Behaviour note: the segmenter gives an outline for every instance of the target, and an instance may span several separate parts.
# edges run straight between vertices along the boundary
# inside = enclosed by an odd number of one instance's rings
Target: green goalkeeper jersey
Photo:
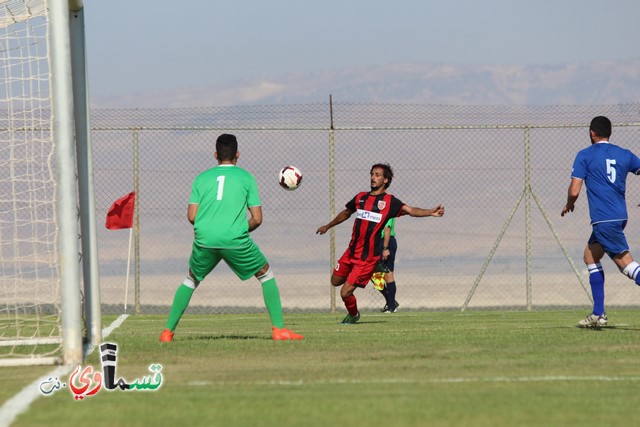
[[[189,203],[199,205],[194,224],[194,243],[202,247],[219,248],[233,248],[241,246],[249,237],[247,213],[248,207],[261,206],[256,179],[249,172],[235,165],[226,164],[215,167],[199,174],[194,181]]]

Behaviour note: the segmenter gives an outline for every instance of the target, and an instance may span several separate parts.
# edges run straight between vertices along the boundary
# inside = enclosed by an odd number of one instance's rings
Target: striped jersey
[[[379,255],[376,250],[381,239],[381,233],[388,219],[400,216],[404,203],[391,194],[385,193],[377,195],[371,195],[370,192],[360,192],[350,201],[345,206],[347,209],[356,213],[356,218],[354,222],[351,239],[348,250],[351,256],[365,260],[371,257]]]

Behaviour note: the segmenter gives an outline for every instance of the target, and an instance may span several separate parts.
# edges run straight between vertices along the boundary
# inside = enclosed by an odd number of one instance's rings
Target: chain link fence
[[[581,253],[590,233],[586,193],[582,194],[573,213],[561,219],[575,153],[589,145],[588,124],[595,115],[606,115],[615,123],[611,141],[640,154],[640,105],[590,106],[452,106],[332,104],[249,106],[155,110],[92,110],[92,134],[97,214],[100,224],[112,202],[137,188],[139,212],[138,245],[130,245],[130,230],[98,230],[102,305],[106,312],[168,313],[175,290],[185,277],[192,240],[192,227],[185,218],[192,180],[200,172],[217,164],[213,156],[215,140],[220,133],[235,133],[239,139],[240,166],[256,175],[261,195],[265,222],[251,235],[268,258],[277,279],[285,311],[326,311],[344,309],[329,281],[333,262],[346,248],[351,235],[352,218],[321,237],[314,232],[329,221],[357,192],[369,189],[369,171],[372,163],[388,162],[396,173],[389,191],[408,205],[429,208],[441,202],[447,208],[444,218],[400,218],[396,225],[398,248],[395,273],[401,310],[502,308],[507,309],[532,309],[591,306],[590,291]],[[242,282],[222,263],[200,286],[191,301],[190,312],[227,313],[265,310],[259,283],[255,278]],[[640,306],[640,290],[607,259],[602,262],[607,274],[607,306]],[[627,234],[632,254],[639,253],[640,182],[630,176],[627,191],[630,218]],[[278,169],[290,164],[300,167],[305,177],[299,189],[290,193],[277,186]],[[383,307],[384,298],[371,285],[356,293],[363,311]]]

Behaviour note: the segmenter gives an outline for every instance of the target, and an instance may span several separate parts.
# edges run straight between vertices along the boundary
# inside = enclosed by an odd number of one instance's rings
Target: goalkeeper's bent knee
[[[269,268],[267,272],[263,275],[256,278],[263,284],[267,281],[273,279],[274,277],[274,275],[271,268]]]
[[[188,275],[184,280],[182,284],[190,288],[195,290],[198,286],[200,283],[201,282],[194,279]]]

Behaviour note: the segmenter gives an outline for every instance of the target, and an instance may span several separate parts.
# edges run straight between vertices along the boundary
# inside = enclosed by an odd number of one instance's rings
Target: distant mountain
[[[126,98],[118,97],[92,98],[92,106],[110,108],[154,108],[268,104],[292,104],[326,102],[330,94],[339,102],[463,105],[598,105],[640,102],[640,59],[624,61],[607,61],[578,64],[527,66],[523,65],[477,65],[405,63],[273,76],[268,79],[229,82],[219,86],[169,87],[162,92],[132,94]]]

